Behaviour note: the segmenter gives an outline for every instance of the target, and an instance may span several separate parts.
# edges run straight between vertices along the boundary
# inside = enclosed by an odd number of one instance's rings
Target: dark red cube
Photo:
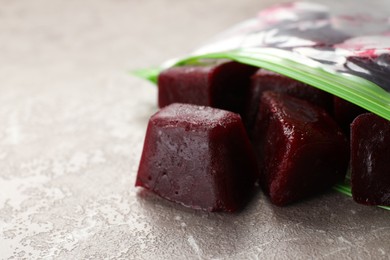
[[[357,116],[364,113],[367,113],[367,110],[364,109],[347,101],[336,96],[334,96],[333,103],[333,111],[334,117],[336,121],[342,129],[346,135],[350,136],[350,125]]]
[[[351,182],[353,198],[358,203],[369,205],[377,205],[390,206],[390,122],[374,114],[368,113],[359,116],[354,120],[351,126]]]
[[[347,141],[344,135],[333,119],[327,114],[325,110],[306,101],[284,94],[267,91],[263,93],[260,107],[255,127],[254,145],[257,153],[260,167],[260,183],[265,192],[269,195],[272,203],[282,206],[325,190],[344,178],[349,158]]]
[[[164,198],[192,208],[213,211],[222,211],[233,212],[242,208],[247,202],[253,190],[255,179],[258,175],[257,165],[254,152],[252,148],[239,115],[228,111],[208,107],[185,104],[172,104],[162,109],[151,117],[148,126],[136,182],[136,186],[141,186],[154,192]]]
[[[331,111],[332,107],[332,95],[321,90],[280,74],[260,68],[251,78],[251,84],[244,115],[244,121],[247,128],[250,132],[253,128],[258,111],[260,99],[262,95],[262,93],[268,90],[280,93],[288,94],[297,98],[303,99],[313,103],[314,104],[322,107],[328,111]]]
[[[205,60],[201,62],[193,65],[188,65],[177,67],[173,67],[161,72],[158,78],[158,103],[159,107],[163,107],[173,103],[186,103],[213,107],[232,111],[238,113],[242,113],[250,82],[250,77],[257,69],[256,67],[227,60]]]

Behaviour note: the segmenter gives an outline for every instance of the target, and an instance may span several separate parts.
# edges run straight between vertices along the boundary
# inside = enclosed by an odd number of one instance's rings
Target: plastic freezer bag
[[[256,66],[282,74],[340,97],[386,119],[390,119],[390,2],[387,8],[374,9],[376,4],[364,5],[354,1],[349,3],[342,2],[338,7],[330,8],[319,4],[300,2],[290,3],[274,6],[259,12],[257,16],[245,21],[222,33],[187,56],[168,61],[157,69],[138,70],[135,74],[155,82],[161,69],[173,66],[195,63],[204,58],[225,58]],[[339,191],[351,196],[348,179],[334,188]],[[374,10],[370,15],[369,9]]]

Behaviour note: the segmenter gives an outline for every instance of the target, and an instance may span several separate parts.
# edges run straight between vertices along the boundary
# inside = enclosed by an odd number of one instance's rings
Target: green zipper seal
[[[390,93],[386,91],[377,85],[363,78],[353,75],[325,69],[320,63],[301,55],[280,49],[270,48],[253,48],[251,49],[245,49],[196,55],[174,60],[159,68],[147,69],[133,71],[132,74],[150,81],[156,84],[158,79],[158,75],[162,70],[172,66],[178,66],[195,63],[202,59],[228,59],[266,69],[289,77],[295,79],[344,99],[390,121]],[[351,187],[348,181],[336,184],[333,188],[337,191],[348,196],[352,197]],[[382,206],[377,206],[384,209],[390,210],[390,207]]]

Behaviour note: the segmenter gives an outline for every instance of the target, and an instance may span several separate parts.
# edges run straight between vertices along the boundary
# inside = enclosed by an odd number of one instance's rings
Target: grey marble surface
[[[314,259],[388,259],[390,255],[390,212],[376,208],[357,205],[351,199],[333,191],[313,199],[284,208],[272,206],[260,192],[243,212],[234,215],[198,212],[175,205],[134,187],[134,183],[148,117],[156,111],[156,88],[150,84],[126,73],[132,69],[160,64],[164,60],[187,52],[221,30],[245,18],[253,16],[260,9],[273,1],[227,1],[219,0],[197,1],[162,0],[63,1],[57,0],[0,0],[0,259]]]

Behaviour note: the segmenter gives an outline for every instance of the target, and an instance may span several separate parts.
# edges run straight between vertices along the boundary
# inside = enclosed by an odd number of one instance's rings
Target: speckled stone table
[[[273,1],[235,1],[213,0],[204,1],[154,0],[84,0],[52,0],[18,1],[0,0],[0,259],[314,259],[385,259],[390,257],[390,212],[353,203],[351,199],[333,191],[313,199],[284,208],[274,207],[260,192],[243,212],[231,215],[200,212],[184,208],[162,200],[149,193],[135,188],[134,183],[148,117],[156,111],[156,88],[150,84],[129,75],[128,70],[159,64],[164,60],[187,52],[221,30],[245,18],[252,16],[260,9]]]

